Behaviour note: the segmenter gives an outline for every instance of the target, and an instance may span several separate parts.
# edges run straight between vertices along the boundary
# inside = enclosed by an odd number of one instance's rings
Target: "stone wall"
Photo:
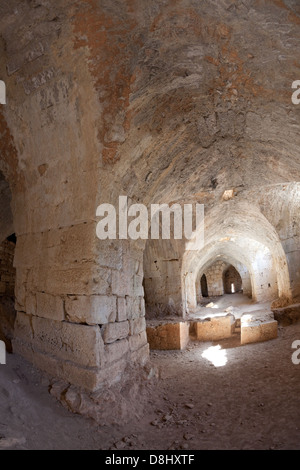
[[[208,292],[209,296],[219,296],[224,294],[223,277],[222,277],[224,269],[225,269],[226,265],[227,264],[221,261],[216,261],[212,266],[205,271],[205,273],[207,280],[208,288]]]
[[[155,318],[161,316],[175,315],[176,316],[182,316],[182,298],[181,273],[180,244],[167,240],[148,240],[145,249],[143,261],[144,261],[144,282],[145,292],[146,312],[147,318]]]
[[[0,73],[6,84],[8,104],[0,108],[0,169],[6,181],[0,191],[6,201],[7,184],[11,191],[12,226],[17,238],[15,258],[17,318],[14,345],[16,351],[50,373],[80,386],[93,390],[121,380],[127,365],[143,366],[149,357],[145,330],[143,276],[147,300],[162,309],[171,307],[184,316],[189,303],[196,304],[196,279],[198,272],[212,264],[220,254],[230,264],[240,263],[248,269],[254,300],[278,299],[289,302],[300,293],[299,256],[299,156],[300,134],[297,130],[300,108],[291,103],[291,83],[299,74],[295,53],[299,40],[299,15],[285,2],[196,2],[189,0],[148,2],[78,0],[36,1],[2,0],[0,6]],[[120,194],[129,196],[131,202],[154,203],[201,203],[205,205],[205,247],[194,254],[185,245],[166,249],[164,241],[143,255],[146,241],[115,240],[107,242],[96,238],[96,207],[103,202],[115,204]]]

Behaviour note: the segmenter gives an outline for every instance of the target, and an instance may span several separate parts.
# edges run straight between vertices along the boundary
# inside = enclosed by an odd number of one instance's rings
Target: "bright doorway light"
[[[231,293],[235,293],[235,288],[234,283],[231,283]]]

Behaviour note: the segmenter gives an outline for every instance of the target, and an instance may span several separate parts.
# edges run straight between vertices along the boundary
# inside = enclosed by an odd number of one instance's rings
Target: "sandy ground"
[[[292,363],[292,342],[300,338],[300,324],[278,329],[278,338],[267,342],[241,346],[233,339],[215,343],[202,343],[191,341],[186,351],[158,351],[150,353],[152,362],[158,368],[160,377],[145,405],[143,417],[128,424],[111,427],[98,425],[93,421],[68,412],[48,391],[48,378],[17,355],[8,354],[7,365],[0,365],[0,449],[106,449],[147,449],[151,450],[192,449],[300,449],[300,366]],[[207,351],[215,353],[222,362],[214,366],[215,357],[207,357]]]

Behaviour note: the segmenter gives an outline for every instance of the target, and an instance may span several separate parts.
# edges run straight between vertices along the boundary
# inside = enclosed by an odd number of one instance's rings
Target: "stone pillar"
[[[22,355],[42,369],[55,376],[92,391],[100,388],[105,384],[112,384],[120,380],[127,364],[132,363],[142,366],[147,362],[149,351],[145,329],[144,306],[142,282],[142,251],[131,249],[129,245],[118,241],[97,241],[95,262],[92,257],[95,252],[94,244],[89,242],[96,238],[95,225],[91,223],[34,235],[25,234],[19,237],[16,253],[15,263],[19,273],[16,306],[18,311],[15,328],[14,351]],[[39,260],[39,253],[43,253],[43,258]]]

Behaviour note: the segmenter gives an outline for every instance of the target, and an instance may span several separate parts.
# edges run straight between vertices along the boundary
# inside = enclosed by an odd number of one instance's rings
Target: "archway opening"
[[[229,294],[242,293],[243,291],[243,286],[242,279],[239,273],[235,267],[231,265],[224,271],[223,276],[223,280],[224,292],[225,294]]]
[[[208,292],[207,279],[205,274],[204,273],[201,277],[200,282],[201,289],[201,293],[202,297],[208,297]]]

